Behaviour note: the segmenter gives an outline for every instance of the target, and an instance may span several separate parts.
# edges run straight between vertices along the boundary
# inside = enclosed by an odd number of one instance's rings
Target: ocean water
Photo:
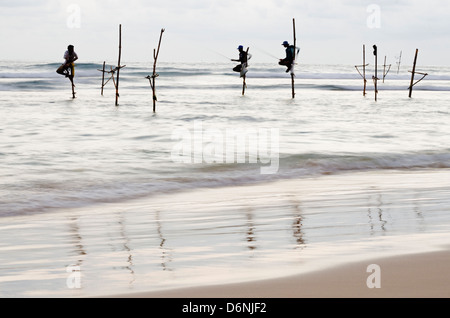
[[[59,64],[2,63],[0,67],[0,100],[2,112],[1,139],[1,171],[0,216],[41,213],[56,208],[62,208],[128,199],[181,189],[242,184],[268,180],[365,169],[426,168],[450,168],[449,124],[446,118],[449,114],[450,68],[425,68],[431,75],[417,86],[413,99],[408,99],[409,74],[388,74],[385,85],[380,84],[379,102],[375,104],[369,81],[367,98],[362,98],[362,81],[354,68],[347,66],[306,66],[297,73],[296,100],[291,99],[290,79],[280,67],[269,65],[253,65],[248,75],[246,96],[241,96],[242,80],[230,70],[230,65],[161,65],[158,70],[157,89],[157,113],[152,113],[152,95],[146,76],[150,74],[150,65],[129,63],[121,74],[119,107],[115,107],[115,92],[111,82],[105,87],[104,96],[100,96],[101,64],[79,64],[76,71],[77,99],[71,100],[70,82],[54,73]],[[182,142],[181,135],[187,134],[194,139],[202,132],[205,140],[216,130],[225,138],[227,131],[239,131],[245,134],[248,129],[262,130],[270,137],[272,129],[278,130],[278,149],[271,149],[270,139],[265,145],[267,163],[240,164],[235,160],[197,161],[193,164],[185,164],[172,155]],[[279,168],[271,175],[260,174],[262,166],[270,167],[271,151],[279,155]],[[207,140],[197,149],[185,150],[184,155],[201,156],[207,143],[215,140]]]
[[[251,63],[247,77],[246,95],[242,97],[242,80],[229,63],[158,64],[156,114],[152,109],[152,93],[146,76],[151,74],[151,63],[124,62],[127,66],[120,72],[119,107],[115,107],[115,90],[110,80],[101,96],[101,63],[79,63],[76,68],[76,99],[72,99],[70,81],[54,73],[59,63],[0,62],[0,221],[1,235],[0,296],[72,295],[65,283],[66,267],[89,257],[84,287],[75,290],[81,295],[110,291],[149,290],[148,276],[154,289],[198,282],[211,283],[210,279],[199,274],[206,269],[217,276],[234,269],[237,277],[260,277],[238,271],[247,265],[249,251],[256,253],[265,270],[287,267],[304,247],[349,238],[356,244],[363,234],[373,238],[373,227],[344,234],[340,233],[339,218],[353,222],[353,214],[335,214],[339,202],[330,213],[310,213],[309,222],[323,222],[316,236],[312,224],[310,232],[299,234],[299,223],[305,223],[300,212],[287,215],[281,209],[287,203],[273,198],[267,202],[257,196],[227,201],[216,195],[251,185],[260,186],[276,182],[318,180],[339,176],[364,180],[361,174],[382,173],[399,177],[397,186],[383,194],[412,204],[433,197],[428,222],[416,213],[412,217],[413,228],[384,220],[374,235],[385,236],[384,224],[389,229],[388,234],[421,235],[445,232],[450,217],[446,199],[450,191],[445,178],[450,168],[450,67],[421,66],[419,70],[430,74],[414,88],[413,98],[408,98],[410,75],[406,66],[399,71],[391,70],[384,82],[379,81],[378,102],[374,101],[373,84],[368,80],[367,97],[362,96],[363,81],[352,65],[298,65],[296,73],[296,99],[291,99],[291,78],[277,64]],[[244,240],[214,241],[214,238],[252,232],[252,219],[262,218],[265,224],[279,224],[262,231],[272,242],[264,247],[249,233]],[[73,234],[71,242],[84,248],[73,250],[67,247],[61,227],[86,229],[85,235]],[[382,194],[367,190],[373,203],[363,208],[366,226],[368,212],[380,210]],[[414,192],[412,185],[404,186],[403,173],[429,171],[423,179],[406,178],[415,186],[423,185],[424,189]],[[211,202],[200,204],[198,200],[190,202],[186,194],[213,191]],[[153,241],[145,241],[145,224],[157,229],[162,223],[170,234],[168,239],[153,231],[149,236]],[[116,239],[125,237],[117,227],[126,224],[133,229],[129,244],[117,244]],[[99,289],[94,276],[104,272],[111,284]],[[133,278],[125,283],[112,279],[116,272],[132,273]],[[257,202],[257,212],[235,212],[249,202]],[[343,196],[348,200],[357,187],[355,180]],[[283,243],[293,249],[279,251],[283,257],[271,263]],[[285,228],[293,229],[295,242],[285,239]],[[339,188],[338,184],[327,192],[331,201]],[[111,218],[110,211],[125,213],[114,222]],[[120,255],[121,261],[108,263],[101,258],[113,259]],[[147,260],[154,254],[162,255],[163,260]],[[394,219],[402,210],[400,206],[393,210]],[[75,211],[77,223],[66,214]],[[288,200],[290,209],[299,205]],[[127,204],[146,201],[135,207]],[[205,234],[196,240],[199,231]]]

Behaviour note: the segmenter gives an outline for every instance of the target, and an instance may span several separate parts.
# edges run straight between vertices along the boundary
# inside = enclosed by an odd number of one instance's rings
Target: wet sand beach
[[[245,186],[203,189],[164,194],[132,201],[77,208],[42,214],[3,218],[0,223],[1,247],[0,288],[2,297],[95,297],[99,296],[198,297],[359,297],[446,296],[448,252],[444,253],[450,243],[450,170],[435,170],[358,172],[288,180]],[[381,266],[382,289],[367,290],[367,266],[374,263]]]
[[[400,298],[450,298],[450,276],[448,272],[450,265],[450,249],[443,250],[443,251],[367,260],[338,266],[325,270],[320,270],[305,274],[276,279],[217,286],[200,287],[126,295],[120,295],[115,297],[150,298],[241,298],[246,299],[285,298],[289,299],[306,298]],[[367,285],[374,282],[370,277],[373,272],[366,271],[372,264],[380,267],[380,286]]]

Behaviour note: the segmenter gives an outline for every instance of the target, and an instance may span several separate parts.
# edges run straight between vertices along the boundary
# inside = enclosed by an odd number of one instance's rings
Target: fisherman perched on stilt
[[[279,65],[286,66],[287,68],[286,73],[290,72],[295,62],[296,52],[298,55],[299,49],[294,46],[295,45],[290,45],[288,41],[284,41],[282,45],[286,48],[286,56],[284,59],[280,59],[279,64]]]
[[[67,50],[64,55],[65,63],[60,66],[57,70],[56,72],[59,74],[63,75],[68,78],[71,82],[72,86],[72,95],[74,99],[75,97],[75,86],[73,81],[74,77],[74,63],[77,59],[78,61],[78,56],[74,50],[74,46],[73,45],[69,45]]]
[[[77,60],[78,60],[78,56],[74,50],[74,46],[73,45],[69,45],[67,50],[64,55],[65,63],[60,66],[57,70],[56,72],[59,74],[64,75],[68,77],[72,75],[72,71],[71,68],[73,67],[73,63]],[[69,70],[71,70],[70,74]]]
[[[244,51],[244,48],[241,44],[238,48],[239,52],[239,59],[232,59],[231,61],[235,62],[239,62],[242,63],[233,68],[233,71],[236,72],[241,73],[241,77],[245,76],[246,72],[247,74],[248,61],[251,56],[249,55],[247,51]]]

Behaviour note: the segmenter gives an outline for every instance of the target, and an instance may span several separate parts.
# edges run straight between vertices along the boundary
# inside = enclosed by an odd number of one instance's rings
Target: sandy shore
[[[450,297],[450,276],[448,272],[450,265],[450,250],[369,260],[348,264],[325,270],[316,271],[311,273],[283,278],[253,282],[226,285],[190,288],[156,292],[122,295],[115,297],[152,298],[446,298]],[[381,288],[368,288],[367,281],[376,283],[376,278],[372,277],[373,271],[367,273],[368,265],[377,264],[380,268]]]
[[[365,172],[300,179],[237,187],[202,189],[172,193],[130,201],[83,207],[32,216],[17,216],[0,220],[0,283],[1,297],[112,297],[182,298],[260,298],[449,297],[450,275],[446,272],[450,266],[450,170]],[[366,282],[370,274],[366,270],[371,263],[381,266],[381,289],[368,289]]]

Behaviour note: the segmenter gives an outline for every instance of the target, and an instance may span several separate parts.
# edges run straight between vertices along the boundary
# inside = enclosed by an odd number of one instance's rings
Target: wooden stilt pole
[[[151,88],[152,86],[152,92],[153,108],[153,112],[156,112],[156,103],[157,99],[156,94],[156,76],[157,78],[156,69],[156,61],[157,57],[156,55],[156,51],[154,48],[153,53],[154,61],[152,77],[151,82],[152,80]]]
[[[295,63],[296,57],[296,30],[295,17],[293,20],[293,27],[294,45],[293,62],[294,63]],[[294,100],[295,96],[295,75],[293,71],[291,69],[291,74],[292,92],[292,97]],[[295,65],[292,65],[292,69],[294,66]]]
[[[294,80],[295,75],[293,74],[291,74],[291,78],[292,90],[292,98],[295,99],[295,78]]]
[[[366,95],[367,84],[366,75],[366,67],[370,64],[366,64],[366,52],[365,45],[363,45],[363,65],[356,65],[355,67],[360,75],[363,79],[364,83],[363,94],[364,98]],[[359,67],[361,67],[363,68],[363,72],[360,71]]]
[[[397,63],[398,67],[397,70],[397,74],[399,74],[401,64],[402,54],[402,50],[400,53],[399,59]]]
[[[378,95],[377,83],[378,79],[377,74],[378,63],[377,56],[378,56],[377,51],[377,46],[375,45],[372,47],[374,48],[375,64],[375,75],[373,79],[374,80],[375,94],[375,101],[377,101],[377,93]]]
[[[156,87],[155,83],[157,75],[156,70],[157,59],[158,59],[160,48],[162,37],[163,34],[165,30],[163,29],[161,29],[160,37],[159,39],[157,51],[154,50],[154,59],[153,70],[153,74],[152,79],[153,77],[153,83],[152,87],[153,91],[153,112],[156,112],[156,103],[157,99],[156,94]]]
[[[391,64],[389,65],[385,64],[387,63],[387,56],[385,56],[384,64],[383,77],[383,84],[385,81],[385,79],[387,75],[390,71],[392,66]],[[389,66],[389,67],[386,72],[386,67]]]
[[[105,61],[103,62],[102,75],[102,81],[101,94],[103,97],[104,86],[105,86],[104,82],[105,72]]]
[[[416,67],[418,55],[418,49],[416,49],[415,57],[412,71],[410,71],[412,74],[411,79],[411,83],[409,89],[409,97],[412,98],[412,95],[413,87],[421,81],[427,76],[428,76],[428,73],[418,72],[416,71]],[[423,76],[420,79],[415,82],[415,74],[419,74]]]
[[[365,59],[366,59],[365,45],[363,45],[363,76],[364,84],[363,95],[365,98],[366,94],[367,83],[366,76],[366,63]]]
[[[414,61],[412,73],[411,80],[411,84],[409,88],[409,98],[412,98],[412,94],[414,83],[414,79],[416,71],[416,66],[418,55],[418,49],[416,49],[416,51]]]
[[[246,95],[245,94],[246,84],[246,75],[244,75],[243,77],[243,81],[242,96]]]
[[[121,40],[122,28],[120,23],[119,28],[119,53],[117,70],[116,87],[116,98],[115,105],[118,106],[119,92],[119,77],[121,65],[121,48],[122,50]]]
[[[246,95],[245,94],[246,84],[246,73],[244,73],[243,77],[243,81],[242,96]],[[247,62],[241,67],[243,67],[247,68],[248,66],[248,55],[249,49],[248,47],[246,52],[247,54]]]
[[[153,71],[152,76],[145,77],[149,80],[152,91],[153,99],[153,112],[156,112],[156,103],[157,99],[156,94],[156,81],[155,83],[156,77],[160,76],[156,73],[156,67],[157,61],[159,54],[162,38],[163,32],[164,34],[165,29],[161,29],[161,30],[157,51],[155,48],[153,51],[153,56],[154,60],[153,67]]]
[[[74,68],[75,67],[73,63],[71,65],[70,71],[71,69],[71,74],[69,75],[69,79],[71,83],[72,89],[72,98],[75,99],[76,97],[75,87],[74,82],[74,77],[75,73]]]
[[[117,89],[116,81],[115,81],[114,77],[115,69],[114,71],[111,65],[111,71],[110,71],[112,75],[111,76],[112,81],[113,79],[113,84],[116,88]]]
[[[102,69],[98,69],[98,71],[102,72],[102,79],[101,94],[103,97],[104,88],[111,79],[113,80],[114,86],[116,89],[116,84],[114,78],[114,74],[116,71],[116,69],[113,69],[111,65],[111,69],[110,71],[106,71],[106,64],[104,61],[103,66],[103,68]],[[105,75],[106,73],[111,74],[111,75],[107,81],[105,83]],[[125,67],[124,65],[123,67]]]

